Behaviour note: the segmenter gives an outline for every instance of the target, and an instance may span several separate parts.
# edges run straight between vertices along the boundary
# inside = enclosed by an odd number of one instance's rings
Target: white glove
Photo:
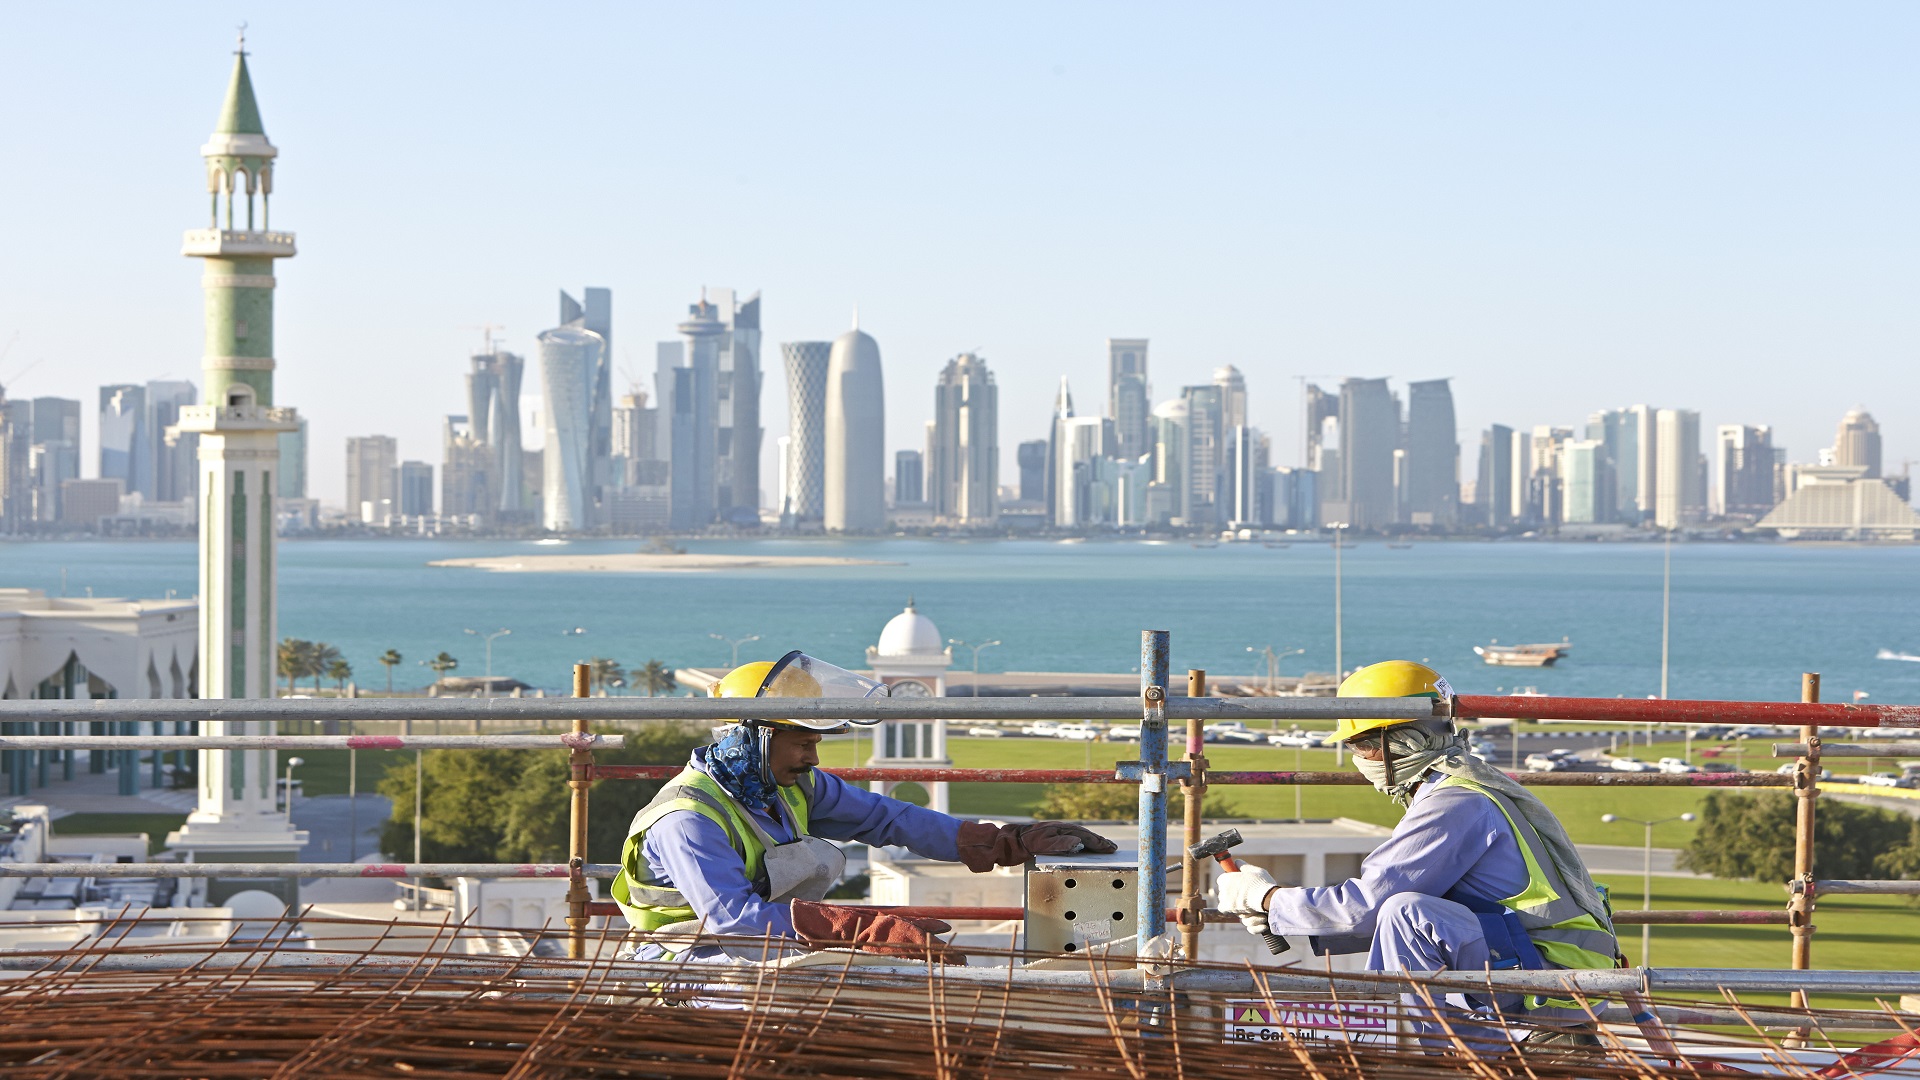
[[[1267,894],[1276,884],[1271,875],[1262,868],[1242,864],[1243,870],[1221,874],[1215,885],[1216,905],[1219,910],[1241,916],[1243,924],[1253,933],[1265,933],[1269,928],[1264,901]]]

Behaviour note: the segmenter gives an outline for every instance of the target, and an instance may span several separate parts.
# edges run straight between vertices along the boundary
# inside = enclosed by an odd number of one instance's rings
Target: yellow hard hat
[[[1453,689],[1438,672],[1424,664],[1402,660],[1391,660],[1362,667],[1346,678],[1339,687],[1337,695],[1342,698],[1395,698],[1422,697],[1442,701],[1453,696]],[[1413,717],[1389,718],[1343,718],[1338,721],[1333,739],[1343,742],[1371,731],[1418,722]]]
[[[726,674],[710,690],[710,695],[719,698],[865,698],[888,695],[887,685],[794,650],[777,661],[756,661],[741,665]],[[766,719],[760,723],[801,728],[824,733],[844,732],[852,723],[868,727],[878,720],[810,719]]]

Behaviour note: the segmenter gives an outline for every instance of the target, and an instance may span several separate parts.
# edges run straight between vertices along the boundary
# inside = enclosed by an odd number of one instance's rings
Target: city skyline
[[[1276,87],[1192,47],[1203,31],[1132,10],[1098,28],[1046,13],[1003,55],[988,20],[943,22],[943,47],[1008,76],[1001,91],[940,85],[914,71],[916,46],[877,53],[874,68],[784,100],[795,44],[845,32],[882,42],[935,15],[807,19],[767,12],[736,26],[740,53],[766,70],[720,96],[759,153],[716,186],[709,170],[647,154],[671,129],[678,56],[635,78],[660,102],[609,128],[609,161],[654,161],[615,196],[611,172],[575,176],[576,223],[533,218],[532,192],[549,195],[542,155],[521,149],[549,95],[565,94],[575,120],[621,116],[637,90],[576,65],[540,68],[539,89],[479,86],[476,112],[509,119],[504,146],[465,110],[436,110],[435,145],[486,153],[490,166],[446,191],[444,154],[380,155],[375,184],[366,145],[410,145],[418,119],[372,102],[449,76],[472,59],[431,42],[432,11],[391,16],[419,32],[376,41],[297,10],[277,13],[251,32],[271,123],[296,141],[306,185],[285,195],[312,243],[279,320],[290,390],[312,419],[312,494],[336,503],[344,494],[342,439],[375,431],[396,436],[404,458],[435,459],[443,416],[468,411],[444,369],[475,350],[481,322],[506,322],[505,348],[531,356],[554,282],[592,280],[614,291],[624,337],[613,367],[646,367],[642,342],[667,337],[689,280],[731,281],[766,292],[765,341],[821,340],[858,304],[888,357],[888,449],[917,446],[926,387],[959,350],[988,357],[1001,384],[1003,441],[1045,435],[1052,384],[1064,373],[1094,402],[1107,394],[1106,338],[1132,334],[1153,341],[1155,385],[1201,384],[1214,366],[1236,363],[1255,387],[1252,417],[1287,463],[1304,437],[1285,387],[1299,374],[1343,370],[1418,380],[1452,376],[1463,443],[1490,423],[1579,425],[1592,401],[1616,397],[1694,403],[1706,432],[1725,424],[1765,425],[1794,452],[1825,444],[1832,415],[1865,405],[1887,429],[1889,463],[1917,456],[1911,308],[1913,211],[1894,193],[1914,151],[1874,133],[1899,127],[1916,102],[1894,42],[1912,39],[1913,12],[1879,5],[1824,18],[1765,7],[1705,6],[1659,16],[1663,45],[1635,32],[1651,15],[1593,23],[1569,13],[1407,13],[1386,29],[1341,12],[1249,11],[1245,50],[1280,40],[1302,67]],[[18,9],[5,12],[5,80],[71,92],[60,116],[9,116],[6,132],[40,154],[66,148],[62,170],[21,170],[1,181],[15,205],[60,205],[64,175],[85,178],[89,214],[23,220],[19,238],[43,256],[0,269],[15,345],[0,366],[10,396],[91,399],[97,387],[192,377],[199,327],[179,314],[196,283],[175,264],[168,237],[194,196],[160,180],[206,122],[209,65],[232,47],[226,13],[125,11],[125,33],[89,39],[99,62],[77,70],[27,46],[73,32],[82,14]],[[909,121],[927,110],[951,116],[991,157],[1036,160],[1026,177],[962,190],[890,164],[855,186],[773,167],[783,153],[834,131],[808,115],[886,120],[880,151],[921,163],[941,142]],[[526,15],[484,10],[461,25],[483,49],[524,51],[555,31]],[[688,16],[598,9],[582,17],[617,56],[623,33],[681,31]],[[1210,139],[1228,190],[1198,199],[1174,151]],[[1167,152],[1116,179],[1093,147],[1129,131]],[[430,253],[391,267],[351,255],[404,230]],[[1371,180],[1387,158],[1417,147],[1440,155],[1407,184]],[[101,244],[117,253],[100,288],[77,293],[59,286]],[[1273,111],[1275,127],[1248,135],[1236,115],[1198,105],[1228,98]],[[342,87],[326,75],[343,57],[403,81]],[[1602,108],[1584,90],[1625,61],[1637,76]],[[351,388],[392,377],[421,392],[347,403]],[[764,403],[763,489],[785,421]],[[897,105],[848,104],[878,78],[902,90]],[[780,401],[785,373],[762,357],[763,401]],[[1534,82],[1525,105],[1503,96],[1518,67]],[[1147,87],[1129,83],[1144,56],[1166,61]],[[401,190],[441,192],[424,219]],[[1344,121],[1379,148],[1363,151],[1336,132]],[[1781,80],[1784,58],[1822,77]],[[104,289],[117,318],[89,318]],[[1280,261],[1243,255],[1254,247],[1289,251]],[[1715,47],[1730,32],[1745,50]]]

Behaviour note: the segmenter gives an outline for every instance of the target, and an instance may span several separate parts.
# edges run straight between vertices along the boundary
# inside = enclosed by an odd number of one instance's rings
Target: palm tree
[[[352,668],[344,658],[331,661],[325,674],[336,682],[336,696],[344,696],[344,682],[352,676]]]
[[[634,681],[645,689],[648,697],[677,690],[677,682],[671,668],[656,659],[649,659],[634,671]]]
[[[277,673],[287,679],[287,695],[293,694],[295,680],[307,674],[306,657],[313,647],[311,642],[289,637],[284,639],[278,644],[276,667]]]
[[[425,663],[435,674],[437,679],[444,676],[446,672],[453,670],[458,667],[459,661],[443,650],[433,658]]]
[[[323,642],[315,642],[312,646],[309,656],[309,663],[305,674],[313,678],[315,697],[319,696],[321,678],[328,673],[333,664],[344,659],[338,648]]]
[[[377,662],[386,668],[387,695],[392,695],[393,691],[392,681],[393,677],[393,668],[402,662],[403,656],[396,650],[390,648],[377,658]]]
[[[608,686],[616,681],[624,679],[625,671],[616,660],[602,657],[594,657],[589,660],[589,690],[590,694],[597,690],[603,693]]]

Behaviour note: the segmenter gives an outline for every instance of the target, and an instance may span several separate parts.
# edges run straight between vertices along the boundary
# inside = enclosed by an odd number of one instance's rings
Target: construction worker
[[[832,840],[904,847],[925,858],[963,863],[975,873],[1024,864],[1031,855],[1115,851],[1113,842],[1080,826],[1055,821],[1011,826],[959,819],[868,791],[817,770],[820,738],[878,720],[799,719],[741,720],[726,728],[712,745],[696,748],[689,763],[633,820],[611,893],[636,931],[766,937],[964,963],[964,955],[934,936],[952,929],[944,921],[893,916],[881,909],[819,903],[841,877],[846,859]],[[887,695],[887,686],[794,650],[777,661],[747,663],[729,672],[710,692],[718,698],[866,698]],[[736,942],[732,947],[702,943],[683,952],[689,959],[711,959],[728,954],[757,960],[767,952],[763,943]],[[647,960],[682,951],[653,940],[642,943],[632,955]]]
[[[1218,907],[1240,916],[1250,932],[1315,937],[1317,950],[1344,951],[1338,938],[1370,939],[1369,969],[1387,971],[1614,968],[1618,951],[1604,889],[1596,885],[1560,823],[1540,800],[1508,776],[1469,754],[1465,738],[1446,717],[1357,718],[1340,719],[1334,737],[1352,751],[1357,770],[1407,811],[1389,838],[1363,861],[1360,877],[1324,887],[1280,887],[1259,867],[1222,875],[1217,884]],[[1502,1028],[1474,1023],[1498,1012],[1534,1029],[1522,1048],[1560,1050],[1598,1044],[1587,1027],[1588,1013],[1569,1001],[1511,997],[1465,1000],[1468,1011],[1447,1022],[1428,1009],[1420,995],[1402,997],[1415,1028],[1429,1047],[1446,1045],[1445,1028],[1464,1038],[1506,1043]],[[1339,697],[1450,699],[1453,690],[1432,667],[1408,661],[1387,661],[1358,669],[1340,685]]]

